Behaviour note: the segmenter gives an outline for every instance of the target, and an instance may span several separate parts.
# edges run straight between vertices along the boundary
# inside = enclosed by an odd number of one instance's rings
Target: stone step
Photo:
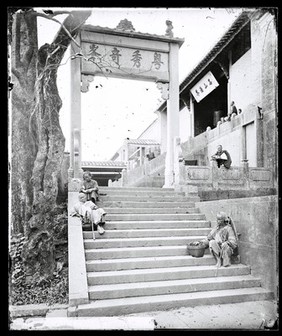
[[[97,205],[104,204],[104,202],[120,201],[147,202],[198,202],[200,201],[200,197],[196,196],[184,196],[170,195],[168,194],[159,196],[150,194],[150,196],[141,195],[139,194],[135,196],[136,195],[128,195],[118,194],[116,195],[108,195],[104,196],[102,195],[100,196],[101,202],[98,202]]]
[[[108,196],[113,196],[117,197],[122,196],[131,196],[129,197],[140,196],[149,198],[152,197],[170,197],[168,198],[176,197],[180,197],[185,196],[185,192],[181,192],[181,191],[177,192],[173,191],[174,192],[164,190],[157,188],[155,189],[157,190],[140,190],[137,188],[134,189],[130,191],[128,190],[120,190],[114,191],[116,190],[107,191],[103,191],[99,190],[99,195],[100,193],[101,197]]]
[[[115,221],[148,221],[169,220],[205,220],[205,215],[201,213],[193,214],[146,214],[142,213],[144,214],[107,214],[106,217],[106,222]]]
[[[147,180],[146,182],[146,180],[140,183],[139,181],[137,188],[138,187],[144,187],[148,186],[158,188],[162,188],[162,187],[165,183],[165,179],[164,177],[154,176],[155,177],[151,176],[149,181]]]
[[[127,238],[121,238],[99,239],[95,240],[91,239],[84,239],[84,247],[87,251],[87,249],[100,249],[115,248],[138,247],[163,246],[171,246],[182,245],[190,243],[190,242],[205,239],[205,236],[193,236],[181,237],[183,236],[177,237],[149,237]],[[95,232],[95,237],[99,235],[99,233]]]
[[[166,207],[160,208],[156,208],[158,207],[152,208],[117,208],[111,207],[109,208],[103,207],[107,214],[185,214],[200,213],[199,208],[187,208],[189,207],[183,208],[185,207],[179,208],[173,208],[169,207],[165,208]]]
[[[177,256],[175,255],[181,256],[188,255],[187,248],[186,244],[181,246],[162,246],[140,247],[117,248],[97,249],[93,249],[85,250],[85,256],[86,260],[109,259],[132,258],[148,257],[169,256]],[[206,253],[208,249],[204,252]]]
[[[100,239],[121,238],[126,238],[149,237],[164,237],[187,236],[207,236],[211,229],[209,228],[193,228],[161,229],[163,228],[155,229],[135,229],[125,230],[127,229],[121,230],[107,230],[108,224],[106,224],[105,226],[106,232],[102,235],[100,235],[95,232],[96,239]],[[84,239],[92,239],[92,232],[83,231],[83,235]]]
[[[169,188],[151,187],[111,187],[99,186],[99,191],[103,193],[106,192],[137,192],[135,191],[141,192],[146,191],[146,192],[150,191],[155,192],[155,191],[160,192],[170,192],[174,193],[175,192],[174,188]]]
[[[162,295],[146,296],[128,298],[101,300],[92,301],[88,304],[80,305],[76,307],[69,307],[68,314],[69,317],[76,316],[80,317],[85,316],[115,316],[143,312],[148,312],[174,309],[182,307],[195,307],[201,305],[211,305],[242,302],[265,300],[273,300],[273,293],[260,287],[252,287],[254,288],[249,288],[217,290],[188,293],[183,293]]]
[[[254,277],[250,275],[244,275],[242,276],[231,276],[215,277],[191,279],[158,281],[146,282],[131,283],[117,284],[103,285],[89,286],[89,298],[92,300],[96,300],[111,299],[133,297],[161,295],[179,293],[184,293],[205,291],[220,290],[245,288],[256,287],[260,287],[261,285],[260,279]]]
[[[175,194],[184,195],[184,191],[179,190],[177,191],[171,188],[150,187],[137,187],[117,188],[107,188],[99,187],[99,193],[102,194],[106,194],[104,193],[111,194],[135,194],[139,193],[143,194],[167,194],[167,193],[171,194]]]
[[[116,229],[120,230],[127,229],[162,229],[166,229],[170,228],[172,229],[181,228],[185,229],[190,228],[210,228],[211,225],[209,221],[205,220],[169,220],[139,221],[133,220],[131,221],[107,221],[105,226],[105,230],[112,230]]]
[[[113,259],[97,260],[86,260],[86,269],[88,272],[113,271],[122,270],[137,269],[152,268],[175,267],[191,266],[204,265],[214,265],[215,261],[214,257],[210,254],[206,254],[201,258],[196,258],[189,255],[181,256],[172,256],[154,257],[132,258]]]
[[[113,207],[116,208],[161,208],[165,207],[174,208],[191,208],[195,207],[195,202],[188,202],[184,201],[180,202],[175,202],[171,201],[167,202],[163,201],[164,202],[153,202],[145,201],[141,202],[121,201],[116,200],[111,202],[107,201],[103,202],[99,202],[99,206],[105,208]]]
[[[250,267],[242,264],[238,264],[236,265],[232,265],[228,267],[222,267],[218,268],[214,265],[187,266],[181,267],[172,267],[152,269],[153,268],[114,271],[94,272],[87,272],[88,286],[95,285],[118,284],[122,283],[145,282],[152,281],[173,280],[188,279],[199,278],[244,275],[250,274]]]

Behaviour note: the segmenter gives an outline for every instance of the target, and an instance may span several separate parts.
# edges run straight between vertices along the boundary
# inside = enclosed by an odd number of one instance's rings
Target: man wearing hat
[[[218,267],[222,266],[226,267],[231,265],[231,256],[234,250],[237,246],[237,238],[234,227],[232,226],[232,222],[230,218],[223,212],[217,213],[217,226],[210,232],[205,240],[202,240],[206,247],[209,247],[211,253],[217,261],[216,266]]]

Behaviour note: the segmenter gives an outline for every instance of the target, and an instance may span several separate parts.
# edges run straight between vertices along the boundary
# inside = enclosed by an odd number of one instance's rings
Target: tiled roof
[[[211,60],[215,58],[227,45],[241,29],[250,19],[249,16],[250,12],[245,11],[238,17],[229,29],[223,36],[210,51],[200,62],[190,73],[183,81],[180,85],[180,92],[193,80],[199,73],[205,67],[209,64]]]
[[[196,78],[212,60],[216,58],[216,57],[231,41],[237,33],[241,30],[243,26],[249,22],[250,18],[250,14],[253,11],[243,11],[240,15],[234,22],[228,30],[220,39],[215,45],[207,54],[198,64],[186,77],[182,82],[179,87],[180,93]],[[157,110],[162,111],[166,106],[166,102],[163,102]]]
[[[152,40],[158,40],[166,42],[174,42],[179,44],[180,47],[184,42],[184,38],[171,37],[164,35],[159,35],[146,33],[131,31],[125,30],[121,30],[114,28],[105,27],[97,26],[87,24],[82,26],[81,30],[98,32],[111,34],[114,35],[121,35],[130,37],[134,37],[144,39],[144,38]],[[164,31],[166,29],[165,25],[164,27]]]
[[[142,145],[160,145],[160,143],[154,140],[150,139],[131,139],[127,140],[128,145],[129,144]]]
[[[82,161],[81,164],[82,167],[126,167],[126,164],[124,162],[120,161]]]

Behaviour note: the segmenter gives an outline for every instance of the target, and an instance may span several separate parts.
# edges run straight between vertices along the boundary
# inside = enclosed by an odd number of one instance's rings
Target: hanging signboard
[[[218,82],[217,81],[213,75],[211,71],[210,71],[193,87],[192,87],[190,91],[194,97],[197,102],[199,102],[217,87],[219,86]]]
[[[84,43],[82,45],[83,54],[85,55],[82,62],[82,72],[90,74],[105,74],[106,76],[119,77],[123,77],[144,78],[153,80],[160,79],[167,82],[169,80],[168,67],[168,53],[159,51],[147,50],[136,48],[136,49],[111,45],[104,45],[96,43]]]

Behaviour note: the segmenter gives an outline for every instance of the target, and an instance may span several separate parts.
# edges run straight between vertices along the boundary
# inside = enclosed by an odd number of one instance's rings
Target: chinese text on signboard
[[[84,52],[86,56],[83,64],[83,68],[88,70],[92,69],[96,72],[110,71],[113,74],[127,74],[149,76],[168,80],[168,54],[163,52],[147,50],[111,46],[92,43],[90,44],[86,43],[84,46]]]
[[[219,86],[219,85],[212,73],[209,71],[190,91],[193,95],[197,102],[199,102],[217,87]]]

